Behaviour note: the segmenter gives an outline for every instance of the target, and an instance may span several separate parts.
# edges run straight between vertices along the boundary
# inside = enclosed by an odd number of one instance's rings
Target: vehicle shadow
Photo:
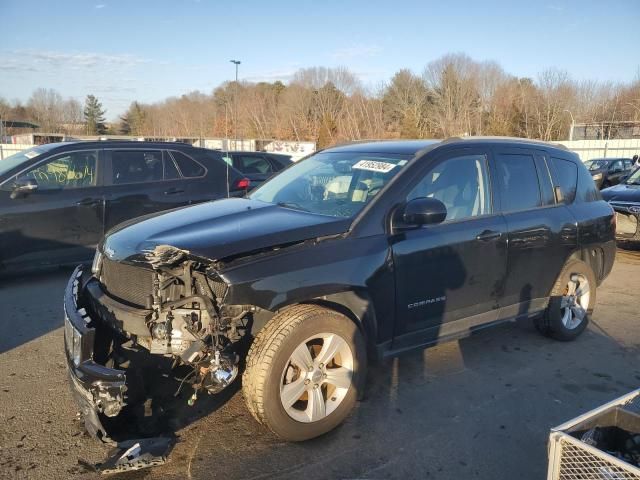
[[[546,442],[550,428],[635,387],[638,357],[621,351],[616,341],[590,330],[573,343],[556,342],[540,336],[529,321],[519,321],[479,332],[469,338],[388,360],[370,368],[364,398],[342,426],[319,438],[301,443],[284,443],[255,422],[244,409],[242,398],[237,394],[225,407],[199,422],[194,438],[176,446],[171,464],[151,472],[151,478],[210,478],[212,471],[224,472],[225,478],[436,478],[440,479],[481,478],[542,478],[546,470]],[[602,356],[613,359],[603,365]],[[138,475],[125,478],[143,478]]]
[[[0,354],[37,338],[63,326],[63,317],[62,294],[71,273],[72,268],[55,268],[35,274],[23,274],[10,279],[0,279],[0,305],[2,320],[0,324]]]

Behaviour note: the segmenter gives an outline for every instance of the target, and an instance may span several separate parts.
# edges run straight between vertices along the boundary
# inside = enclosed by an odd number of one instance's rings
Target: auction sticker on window
[[[391,163],[379,161],[369,160],[361,160],[353,165],[352,169],[356,169],[365,170],[383,173],[387,173],[393,169],[396,165]]]

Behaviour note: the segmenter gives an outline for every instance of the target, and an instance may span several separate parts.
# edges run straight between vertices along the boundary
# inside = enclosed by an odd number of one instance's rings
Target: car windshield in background
[[[314,213],[339,217],[352,217],[377,195],[382,188],[396,175],[412,156],[408,155],[326,152],[315,155],[290,167],[248,196],[252,199],[267,202]]]
[[[638,168],[626,179],[625,184],[634,185],[640,185],[640,168]]]
[[[44,153],[54,147],[51,145],[41,145],[19,152],[0,161],[0,175],[4,175],[6,173],[33,158]]]
[[[590,171],[592,171],[602,169],[607,167],[607,161],[605,160],[590,160],[585,163],[585,164]]]

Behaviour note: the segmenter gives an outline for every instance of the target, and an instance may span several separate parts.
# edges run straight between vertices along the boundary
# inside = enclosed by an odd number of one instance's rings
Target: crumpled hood
[[[601,193],[605,201],[608,201],[640,202],[640,185],[636,185],[618,184],[618,185],[602,190]]]
[[[168,245],[187,251],[196,256],[217,260],[270,247],[291,243],[328,235],[334,235],[347,232],[351,219],[337,218],[300,211],[254,200],[231,198],[168,211],[162,214],[143,217],[116,228],[107,234],[102,246],[103,253],[111,260],[141,260],[145,252],[153,251],[156,247]]]

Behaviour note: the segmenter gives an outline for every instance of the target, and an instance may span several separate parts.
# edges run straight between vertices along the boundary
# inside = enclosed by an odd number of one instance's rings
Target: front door
[[[89,150],[62,153],[49,158],[16,177],[13,181],[6,182],[0,190],[0,209],[3,213],[0,223],[0,262],[5,267],[22,269],[40,266],[89,260],[103,233],[104,198],[100,180],[99,150]],[[12,194],[13,184],[35,181],[37,185],[36,190],[18,195]]]
[[[392,248],[396,279],[396,332],[392,348],[397,349],[434,342],[439,338],[453,336],[476,326],[496,320],[506,267],[506,226],[503,218],[494,211],[493,205],[488,152],[475,149],[459,149],[442,154],[419,179],[406,198],[407,201],[419,197],[433,197],[443,202],[448,210],[444,223],[404,231],[393,238]]]

